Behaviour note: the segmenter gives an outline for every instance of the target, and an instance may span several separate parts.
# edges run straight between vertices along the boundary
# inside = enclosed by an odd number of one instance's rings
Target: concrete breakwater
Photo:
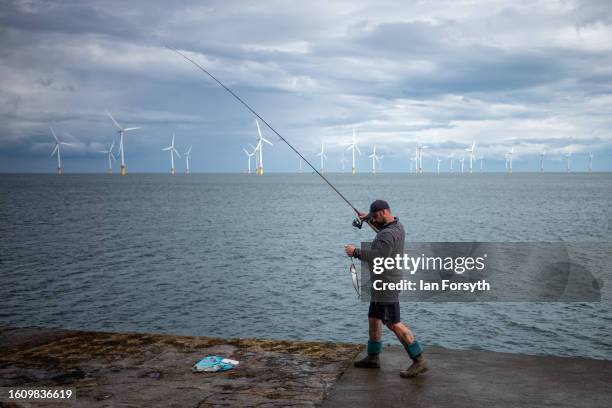
[[[91,332],[59,329],[0,327],[0,387],[70,387],[76,389],[76,400],[36,402],[8,401],[0,402],[0,406],[46,406],[111,407],[116,406],[131,407],[287,406],[312,406],[320,404],[338,378],[361,349],[361,345],[317,342],[247,339],[228,339],[152,334]],[[220,355],[240,361],[240,365],[230,371],[214,373],[193,373],[190,368],[199,358],[211,354]]]
[[[351,363],[364,346],[353,344],[253,339],[223,339],[203,337],[132,333],[112,333],[40,328],[0,327],[0,389],[36,387],[70,387],[76,391],[76,400],[40,402],[0,399],[0,408],[9,407],[256,407],[352,407],[491,407],[609,407],[612,400],[612,361],[573,357],[537,356],[476,350],[452,350],[426,346],[426,354],[431,370],[415,379],[401,379],[397,373],[410,363],[405,351],[400,346],[385,346],[381,354],[382,368],[378,370],[353,368]],[[229,371],[213,373],[193,373],[190,368],[199,358],[210,353],[241,361],[239,366]]]

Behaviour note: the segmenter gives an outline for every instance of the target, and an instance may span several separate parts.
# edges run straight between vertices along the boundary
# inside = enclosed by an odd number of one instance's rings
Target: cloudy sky
[[[65,172],[105,171],[106,161],[102,152],[117,135],[104,110],[108,108],[122,125],[143,127],[125,136],[128,172],[163,172],[169,167],[168,153],[162,151],[175,131],[180,153],[192,144],[192,171],[245,171],[247,160],[242,148],[256,139],[255,119],[229,95],[166,46],[177,47],[202,64],[245,99],[284,136],[312,158],[325,140],[330,169],[339,169],[341,157],[355,127],[362,155],[357,168],[367,170],[371,164],[367,158],[374,144],[384,157],[384,171],[406,171],[417,143],[429,145],[424,167],[433,168],[435,158],[461,157],[473,140],[489,170],[503,170],[505,152],[515,147],[515,170],[537,170],[540,151],[546,151],[548,169],[563,170],[562,155],[572,151],[575,170],[585,169],[589,151],[595,154],[594,169],[612,171],[612,15],[609,1],[359,1],[193,1],[174,6],[164,1],[1,1],[0,6],[0,171],[53,172],[51,125],[64,141],[76,144],[63,150]],[[269,131],[265,132],[274,145],[265,152],[266,171],[295,171],[298,158]]]

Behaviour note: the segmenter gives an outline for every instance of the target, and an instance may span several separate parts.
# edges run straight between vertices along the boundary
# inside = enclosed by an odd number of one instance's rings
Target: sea
[[[351,226],[354,213],[347,203],[314,173],[233,174],[130,174],[126,176],[99,174],[0,174],[0,325],[53,327],[116,332],[146,332],[202,336],[312,340],[366,343],[368,336],[367,317],[368,303],[356,299],[343,246],[373,239],[373,231]],[[417,242],[561,242],[597,248],[597,260],[589,264],[590,271],[601,284],[601,300],[597,302],[472,302],[460,303],[405,302],[401,303],[402,319],[425,346],[518,353],[612,359],[612,173],[421,174],[382,173],[353,175],[336,173],[325,175],[354,206],[367,212],[370,201],[385,198],[406,229],[406,248]],[[397,344],[393,334],[385,329],[383,342]]]

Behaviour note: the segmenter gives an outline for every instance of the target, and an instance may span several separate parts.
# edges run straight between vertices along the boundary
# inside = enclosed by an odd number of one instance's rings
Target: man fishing
[[[369,340],[367,344],[367,356],[355,362],[355,367],[364,368],[380,368],[380,361],[379,357],[382,347],[382,324],[386,325],[395,334],[406,350],[413,362],[410,367],[400,372],[400,376],[408,378],[416,376],[428,370],[428,365],[423,356],[422,348],[408,327],[401,322],[398,292],[385,294],[391,296],[390,301],[381,302],[374,299],[370,302],[368,314],[369,330]],[[368,263],[371,272],[373,268],[373,260],[380,257],[384,258],[404,255],[404,248],[405,232],[404,228],[397,218],[393,216],[388,203],[383,200],[376,200],[371,204],[369,213],[359,212],[359,219],[368,220],[370,224],[379,230],[369,249],[361,249],[349,244],[345,246],[345,251],[348,256],[359,259]],[[394,272],[387,269],[382,274]]]
[[[369,214],[359,212],[351,202],[288,141],[242,99],[217,78],[195,61],[173,47],[167,47],[190,62],[228,92],[285,143],[348,204],[361,220],[368,220],[373,226],[379,230],[371,248],[363,251],[357,249],[352,245],[345,246],[345,250],[348,255],[369,262],[371,271],[373,259],[377,257],[388,257],[399,254],[403,257],[405,229],[392,214],[388,204],[382,200],[378,200],[372,203]],[[383,323],[393,331],[402,343],[413,360],[413,364],[408,369],[399,373],[404,377],[413,377],[427,370],[427,365],[422,355],[422,349],[411,332],[400,320],[399,302],[397,298],[392,302],[371,302],[368,315],[370,338],[368,345],[368,357],[354,363],[358,367],[380,367],[379,354],[382,347],[381,338]]]

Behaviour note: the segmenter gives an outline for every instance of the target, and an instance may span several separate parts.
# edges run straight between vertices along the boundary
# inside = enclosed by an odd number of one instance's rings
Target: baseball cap
[[[370,218],[375,213],[381,210],[386,209],[390,209],[390,207],[388,203],[384,200],[375,200],[375,201],[371,203],[369,211],[368,218]]]

